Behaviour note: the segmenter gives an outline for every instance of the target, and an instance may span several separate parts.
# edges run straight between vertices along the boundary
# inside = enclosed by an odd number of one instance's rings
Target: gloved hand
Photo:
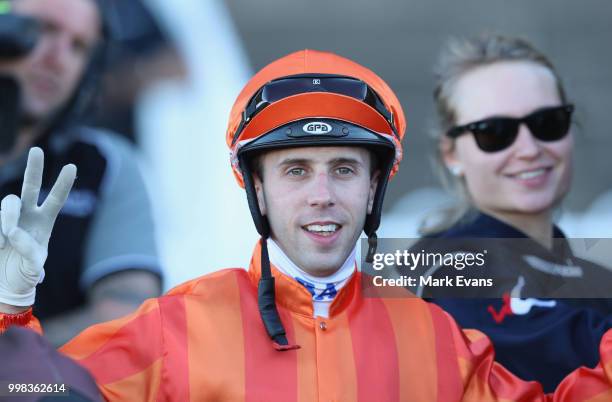
[[[42,205],[38,207],[38,199],[42,181],[44,154],[40,148],[31,148],[29,154],[20,198],[12,194],[5,197],[0,204],[0,219],[1,223],[0,244],[0,302],[14,306],[31,306],[34,302],[36,285],[41,282],[44,277],[44,271],[43,266],[47,256],[48,243],[54,223],[59,212],[65,202],[76,177],[76,166],[70,164],[63,167],[52,189]]]

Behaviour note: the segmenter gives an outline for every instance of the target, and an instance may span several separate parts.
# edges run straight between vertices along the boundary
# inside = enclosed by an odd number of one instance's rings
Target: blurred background
[[[138,33],[125,32],[125,40],[156,31],[155,37],[167,50],[154,79],[141,88],[133,99],[132,124],[125,127],[137,144],[156,210],[160,251],[167,273],[166,288],[220,267],[246,267],[256,238],[242,189],[235,184],[228,162],[228,151],[224,141],[225,127],[232,102],[250,75],[271,61],[295,50],[306,48],[333,51],[371,68],[392,86],[404,107],[408,122],[403,163],[387,194],[380,237],[413,237],[424,214],[450,201],[441,189],[432,168],[433,145],[427,138],[434,116],[432,67],[442,46],[450,36],[472,36],[485,31],[524,36],[550,57],[564,80],[571,101],[577,106],[577,141],[573,187],[558,215],[559,224],[571,237],[612,237],[612,136],[610,132],[612,95],[612,55],[610,51],[612,2],[600,0],[578,2],[567,0],[514,1],[466,0],[459,2],[436,0],[336,0],[332,1],[244,0],[142,0],[154,19]],[[136,76],[152,74],[147,62],[128,64],[127,70]],[[108,89],[125,87],[125,81],[107,82]],[[128,27],[133,19],[118,16],[118,25]]]

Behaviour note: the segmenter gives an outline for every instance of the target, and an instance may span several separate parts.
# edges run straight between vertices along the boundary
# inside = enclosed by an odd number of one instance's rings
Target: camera
[[[40,25],[38,21],[32,18],[9,13],[0,15],[0,63],[9,62],[27,56],[35,46],[40,35]],[[19,84],[15,78],[9,75],[0,73],[0,153],[6,153],[13,148],[17,133],[20,115],[20,91]]]

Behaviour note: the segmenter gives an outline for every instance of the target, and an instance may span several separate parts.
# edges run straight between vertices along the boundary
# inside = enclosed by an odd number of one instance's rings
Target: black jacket
[[[612,325],[612,300],[603,298],[612,295],[612,271],[574,255],[564,235],[558,228],[554,228],[554,247],[550,251],[516,229],[486,214],[476,212],[471,219],[465,219],[446,231],[419,241],[412,249],[421,250],[481,252],[487,250],[485,267],[459,270],[446,267],[430,270],[429,274],[435,277],[450,275],[493,279],[496,285],[491,288],[476,287],[455,289],[455,293],[444,292],[439,288],[421,288],[423,295],[449,312],[462,327],[479,329],[490,337],[495,347],[497,361],[523,379],[540,381],[546,391],[552,391],[565,376],[580,366],[594,367],[599,360],[598,347],[602,336]]]

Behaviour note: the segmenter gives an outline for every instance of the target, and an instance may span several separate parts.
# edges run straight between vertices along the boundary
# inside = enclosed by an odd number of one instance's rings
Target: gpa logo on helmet
[[[310,122],[306,124],[302,127],[302,129],[305,133],[312,134],[326,134],[331,133],[332,129],[331,125],[328,124],[323,122],[318,122],[314,121],[316,122]]]

